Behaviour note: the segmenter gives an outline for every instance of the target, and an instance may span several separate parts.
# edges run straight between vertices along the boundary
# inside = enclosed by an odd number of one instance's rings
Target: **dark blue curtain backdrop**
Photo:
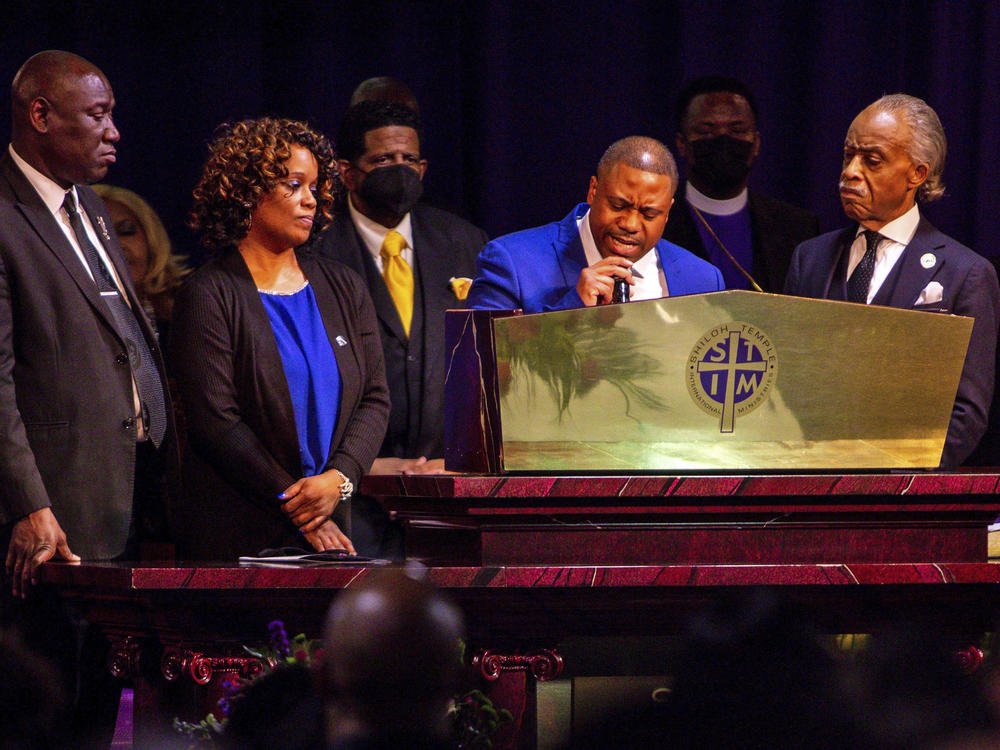
[[[305,118],[332,135],[353,88],[368,76],[389,75],[401,78],[415,90],[426,121],[427,189],[495,235],[560,218],[585,195],[589,175],[608,143],[628,134],[648,134],[673,143],[673,99],[685,80],[712,72],[744,79],[758,95],[763,148],[751,180],[758,188],[817,211],[827,230],[843,224],[836,193],[842,140],[853,115],[883,93],[902,91],[923,97],[940,113],[948,138],[947,197],[927,210],[937,226],[986,255],[1000,255],[997,181],[1000,147],[1000,3],[919,1],[669,2],[662,1],[546,3],[505,0],[385,2],[381,0],[329,2],[43,2],[6,2],[0,13],[0,76],[6,84],[24,59],[43,48],[64,48],[91,59],[108,73],[118,100],[116,118],[122,134],[118,162],[108,179],[144,194],[163,216],[180,251],[196,249],[184,223],[191,191],[215,125],[223,121],[268,114]],[[0,134],[9,134],[9,100],[2,96]]]

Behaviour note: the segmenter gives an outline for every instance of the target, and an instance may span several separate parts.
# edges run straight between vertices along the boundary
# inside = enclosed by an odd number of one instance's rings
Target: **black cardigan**
[[[176,296],[171,333],[171,361],[186,422],[189,446],[185,461],[185,489],[171,516],[181,556],[221,559],[258,552],[263,546],[309,546],[282,511],[277,495],[302,476],[301,459],[291,397],[270,322],[246,263],[235,249],[208,262],[188,279]],[[389,406],[382,351],[372,302],[361,278],[345,266],[301,251],[296,252],[300,266],[313,289],[324,325],[336,355],[342,383],[340,410],[325,470],[338,469],[356,485],[371,465],[386,430]],[[341,504],[333,516],[346,534],[350,533],[347,509]]]

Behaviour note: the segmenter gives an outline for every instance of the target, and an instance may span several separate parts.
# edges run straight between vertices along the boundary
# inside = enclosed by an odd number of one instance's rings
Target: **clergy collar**
[[[744,209],[748,200],[748,192],[746,187],[736,196],[730,199],[718,200],[708,197],[696,189],[690,182],[685,182],[685,197],[687,201],[701,212],[720,216],[736,214]]]

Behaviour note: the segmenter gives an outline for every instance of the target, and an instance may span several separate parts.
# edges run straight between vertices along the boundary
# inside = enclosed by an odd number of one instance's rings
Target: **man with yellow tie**
[[[475,259],[488,239],[483,231],[457,216],[419,202],[427,161],[422,158],[419,115],[401,103],[386,101],[363,101],[348,108],[336,139],[341,176],[348,193],[347,206],[313,244],[316,251],[350,266],[366,280],[378,315],[392,405],[387,435],[371,473],[432,473],[443,469],[443,424],[445,368],[444,311],[463,307],[466,288],[462,282],[474,276]],[[352,515],[352,540],[360,553],[358,533],[359,519]],[[364,512],[364,502],[355,504],[354,514]]]

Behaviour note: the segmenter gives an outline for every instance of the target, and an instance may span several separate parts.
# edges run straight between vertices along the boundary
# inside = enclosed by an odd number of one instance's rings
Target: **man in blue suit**
[[[487,244],[477,260],[477,276],[468,294],[467,307],[479,309],[522,309],[526,314],[611,303],[615,278],[625,279],[631,286],[630,298],[639,300],[723,290],[724,280],[716,267],[675,245],[661,239],[679,176],[676,165],[667,147],[652,138],[633,136],[615,142],[603,155],[591,180],[586,203],[578,205],[562,221],[504,236]]]
[[[898,94],[884,96],[863,110],[852,123],[845,138],[843,165],[839,188],[844,212],[855,224],[801,243],[794,252],[784,292],[805,297],[841,300],[969,316],[975,319],[941,460],[941,468],[954,468],[965,461],[985,433],[993,393],[1000,293],[995,270],[987,260],[935,229],[920,213],[917,203],[935,200],[945,193],[942,178],[946,145],[943,129],[935,112],[924,101],[908,95]]]

